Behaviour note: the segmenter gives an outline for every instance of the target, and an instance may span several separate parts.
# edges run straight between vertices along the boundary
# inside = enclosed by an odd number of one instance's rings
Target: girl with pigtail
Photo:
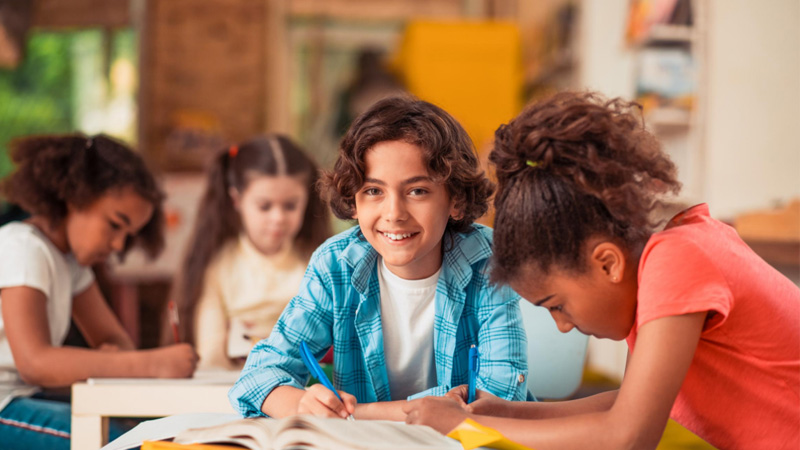
[[[196,224],[178,284],[178,306],[181,317],[183,339],[194,344],[200,358],[200,368],[240,368],[255,340],[267,337],[287,303],[297,292],[311,254],[330,234],[330,222],[327,207],[317,195],[315,187],[318,177],[318,168],[309,156],[288,138],[280,135],[270,135],[249,140],[221,151],[213,161],[209,172],[207,189],[200,203]]]
[[[717,448],[800,449],[800,288],[756,255],[730,226],[710,217],[708,204],[694,206],[674,216],[662,231],[650,218],[665,196],[679,191],[675,167],[643,125],[636,105],[619,100],[606,100],[595,94],[566,92],[532,105],[509,123],[498,128],[490,161],[495,165],[498,182],[492,279],[510,286],[529,302],[548,309],[562,333],[575,329],[595,337],[627,341],[630,355],[620,389],[576,400],[551,403],[511,403],[480,391],[477,400],[467,406],[465,386],[450,391],[448,399],[421,399],[407,406],[407,422],[426,424],[446,433],[467,417],[497,429],[510,439],[537,449],[583,449],[656,448],[670,417]]]

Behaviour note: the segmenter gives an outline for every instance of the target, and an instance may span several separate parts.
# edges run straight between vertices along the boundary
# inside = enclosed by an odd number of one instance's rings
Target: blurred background
[[[789,0],[333,0],[1,0],[0,5],[0,177],[14,170],[6,155],[10,138],[31,134],[76,131],[111,134],[133,145],[158,171],[168,193],[168,251],[152,265],[135,254],[124,265],[112,264],[107,290],[125,325],[142,347],[157,345],[157,328],[144,319],[161,312],[171,279],[182,257],[208,157],[225,146],[264,132],[284,132],[300,142],[327,168],[335,159],[338,142],[352,119],[379,98],[405,91],[445,108],[465,126],[482,158],[489,152],[494,130],[538,97],[561,89],[588,89],[641,102],[645,120],[679,168],[684,188],[679,204],[710,203],[711,215],[734,224],[752,247],[794,281],[800,281],[800,77],[800,1]],[[590,340],[587,367],[612,383],[622,378],[626,344]],[[0,198],[0,210],[6,219],[18,213]]]

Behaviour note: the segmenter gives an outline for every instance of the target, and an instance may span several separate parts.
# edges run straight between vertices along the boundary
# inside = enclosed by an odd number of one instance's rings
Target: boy
[[[476,344],[481,354],[477,386],[507,400],[525,400],[526,336],[522,325],[517,296],[512,290],[489,285],[488,262],[491,255],[491,230],[472,222],[486,212],[494,185],[484,177],[467,133],[448,113],[429,103],[407,98],[390,98],[377,103],[355,121],[343,140],[334,170],[323,175],[322,186],[334,212],[341,219],[356,219],[359,225],[330,239],[316,251],[308,267],[300,293],[289,304],[269,338],[254,346],[239,380],[228,396],[243,416],[266,415],[277,417],[302,413],[334,417],[404,420],[402,405],[410,398],[445,394],[451,387],[468,382],[468,347]],[[305,340],[318,359],[334,345],[334,385],[341,390],[343,401],[319,384],[303,390],[309,375],[300,358],[298,348]]]

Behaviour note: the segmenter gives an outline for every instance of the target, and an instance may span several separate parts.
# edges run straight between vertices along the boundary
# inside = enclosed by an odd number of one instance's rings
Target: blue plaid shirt
[[[334,345],[334,386],[357,397],[359,403],[391,400],[385,359],[380,310],[380,296],[377,269],[378,254],[356,226],[328,240],[313,254],[298,295],[289,302],[269,337],[258,343],[252,350],[238,380],[228,394],[232,405],[245,417],[262,415],[261,406],[269,393],[277,386],[287,385],[303,389],[310,376],[299,355],[299,343],[305,340],[318,360]],[[445,394],[451,388],[468,382],[468,348],[476,343],[481,356],[476,387],[509,400],[524,400],[526,395],[527,359],[527,343],[520,312],[518,295],[509,288],[490,285],[488,279],[488,264],[491,253],[492,229],[475,224],[469,233],[452,235],[452,248],[445,252],[435,295],[434,355],[438,385],[408,398]]]

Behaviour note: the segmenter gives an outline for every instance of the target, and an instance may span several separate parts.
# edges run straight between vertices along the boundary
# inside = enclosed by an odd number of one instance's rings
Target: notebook
[[[341,450],[348,449],[462,449],[461,445],[427,426],[409,425],[400,422],[359,420],[351,421],[304,415],[277,419],[272,419],[264,417],[241,419],[215,426],[189,429],[179,433],[172,442],[180,444],[231,444],[252,450],[274,450],[294,448]]]

